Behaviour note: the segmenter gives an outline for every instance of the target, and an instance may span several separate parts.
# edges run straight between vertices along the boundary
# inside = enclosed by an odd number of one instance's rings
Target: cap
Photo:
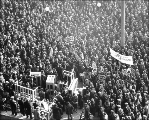
[[[10,82],[7,81],[4,83],[8,84]]]
[[[14,99],[14,96],[11,96],[11,99]]]
[[[129,105],[128,104],[126,101],[125,105]]]

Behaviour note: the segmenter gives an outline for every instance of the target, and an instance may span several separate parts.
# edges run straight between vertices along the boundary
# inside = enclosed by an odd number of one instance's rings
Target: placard
[[[45,82],[49,82],[54,84],[55,82],[55,80],[56,76],[54,75],[48,75],[47,77],[47,81]]]
[[[30,72],[30,76],[34,76],[39,77],[41,76],[41,72]]]

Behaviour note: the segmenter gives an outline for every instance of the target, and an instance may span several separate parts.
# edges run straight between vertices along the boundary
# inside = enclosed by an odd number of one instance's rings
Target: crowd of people
[[[41,71],[42,73],[42,92],[48,91],[45,86],[46,76],[51,74],[56,75],[58,80],[64,80],[62,71],[74,69],[79,80],[81,80],[80,73],[87,72],[91,72],[91,66],[93,61],[96,63],[98,68],[101,66],[105,69],[104,73],[110,73],[105,75],[106,77],[104,83],[97,83],[98,79],[97,75],[93,75],[88,79],[93,83],[92,87],[89,85],[83,95],[79,92],[78,99],[75,95],[71,96],[63,90],[56,101],[58,102],[53,108],[53,115],[57,120],[61,118],[62,112],[56,111],[60,108],[66,112],[70,118],[72,117],[73,109],[77,110],[77,104],[82,109],[84,105],[84,114],[86,119],[97,112],[100,119],[106,120],[110,119],[111,120],[145,120],[149,119],[148,95],[149,91],[149,27],[148,10],[149,6],[147,1],[143,0],[130,1],[126,1],[126,26],[125,24],[126,43],[125,47],[120,47],[121,33],[121,3],[118,1],[101,1],[99,6],[97,1],[75,1],[71,0],[61,1],[51,1],[13,0],[2,0],[0,6],[0,47],[0,69],[1,75],[0,92],[1,104],[4,97],[8,102],[13,95],[15,98],[14,89],[14,82],[18,80],[23,82],[21,84],[32,88],[36,86],[36,82],[31,82],[33,78],[29,75],[30,71],[36,72]],[[122,70],[130,67],[129,65],[123,64],[116,60],[110,56],[109,48],[111,48],[120,54],[133,56],[134,65],[130,66],[135,70],[133,77],[131,73],[129,76],[123,74]],[[48,95],[45,92],[45,97],[42,98],[50,99]],[[14,115],[17,112],[12,111]],[[70,110],[66,109],[66,105]]]

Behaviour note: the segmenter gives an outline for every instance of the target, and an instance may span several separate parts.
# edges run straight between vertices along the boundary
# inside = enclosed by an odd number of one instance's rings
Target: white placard
[[[35,76],[38,77],[36,76],[40,77],[41,76],[41,72],[30,72],[30,76]]]
[[[53,83],[54,85],[55,81],[55,77],[57,76],[53,75],[48,75],[47,78],[46,83]]]
[[[83,77],[84,75],[84,73],[80,73],[80,76]]]

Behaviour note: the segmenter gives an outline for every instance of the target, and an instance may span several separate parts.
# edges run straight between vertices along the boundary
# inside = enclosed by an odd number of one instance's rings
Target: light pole
[[[121,46],[124,47],[125,45],[125,1],[123,0],[121,2]]]

